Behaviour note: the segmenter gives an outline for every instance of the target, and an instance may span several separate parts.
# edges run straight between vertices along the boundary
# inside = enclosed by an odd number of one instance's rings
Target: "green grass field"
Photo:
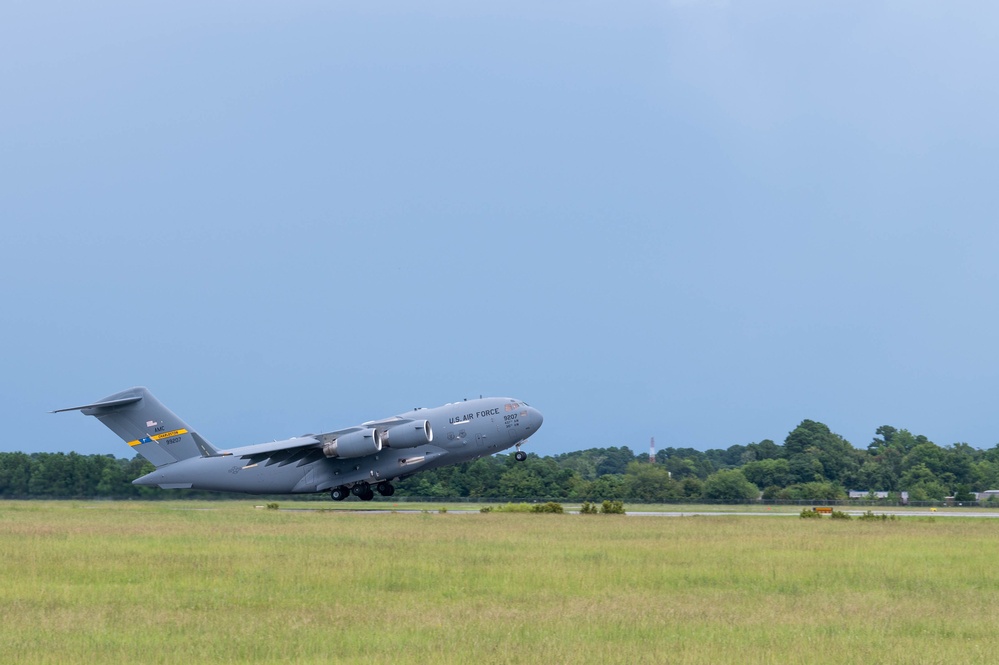
[[[392,663],[992,663],[999,659],[999,568],[995,565],[999,526],[994,520],[905,518],[894,523],[727,516],[670,518],[528,514],[355,513],[258,510],[252,501],[208,503],[0,502],[0,661],[15,663],[341,663],[365,661]]]

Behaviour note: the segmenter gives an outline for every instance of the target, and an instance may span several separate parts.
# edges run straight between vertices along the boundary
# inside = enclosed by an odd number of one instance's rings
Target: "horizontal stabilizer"
[[[58,413],[79,410],[117,407],[122,406],[136,402],[142,399],[142,395],[138,395],[115,399],[84,405],[65,408],[50,411],[50,413]]]

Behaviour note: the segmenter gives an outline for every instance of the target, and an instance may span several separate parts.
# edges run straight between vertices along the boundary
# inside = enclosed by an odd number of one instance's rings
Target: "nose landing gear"
[[[527,458],[527,454],[520,449],[521,445],[520,443],[516,444],[517,451],[515,454],[515,460],[519,462],[524,462]]]

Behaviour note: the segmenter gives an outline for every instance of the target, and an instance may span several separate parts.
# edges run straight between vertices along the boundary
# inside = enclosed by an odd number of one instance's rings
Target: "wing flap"
[[[265,459],[276,453],[284,451],[321,446],[320,442],[317,438],[311,436],[307,437],[295,437],[285,440],[247,446],[220,451],[219,454],[223,456],[236,456],[244,458],[259,457]]]
[[[416,421],[412,420],[414,419],[397,416],[386,419],[366,422],[362,424],[361,428],[369,428],[373,429],[394,427],[401,424],[405,424]]]

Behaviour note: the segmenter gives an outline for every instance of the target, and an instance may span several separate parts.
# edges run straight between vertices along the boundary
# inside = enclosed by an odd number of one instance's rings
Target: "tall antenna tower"
[[[654,435],[650,440],[649,463],[654,464],[656,463],[656,459],[655,442]]]

